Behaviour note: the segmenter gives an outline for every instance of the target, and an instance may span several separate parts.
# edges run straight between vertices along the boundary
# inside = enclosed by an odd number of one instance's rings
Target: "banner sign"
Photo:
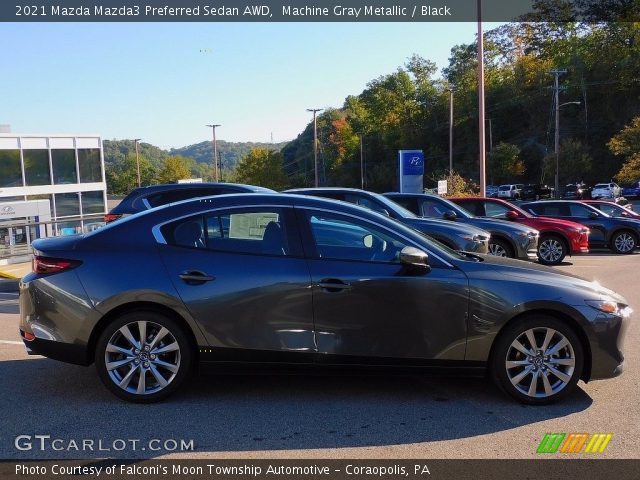
[[[399,150],[399,191],[402,193],[423,193],[424,160],[424,154],[422,150]]]

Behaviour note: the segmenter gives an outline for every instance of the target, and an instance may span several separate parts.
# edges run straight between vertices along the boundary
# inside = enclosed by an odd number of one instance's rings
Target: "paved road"
[[[199,376],[182,393],[158,405],[128,405],[112,397],[101,385],[93,368],[74,367],[39,357],[27,357],[16,333],[17,301],[14,294],[0,293],[0,458],[127,457],[192,456],[197,457],[370,458],[531,458],[545,432],[611,432],[615,435],[604,455],[609,458],[640,458],[640,362],[639,358],[640,330],[636,320],[628,331],[626,373],[617,379],[583,384],[566,402],[548,407],[527,407],[513,402],[497,391],[490,383],[481,380],[427,379],[418,376],[396,377],[349,377]],[[624,294],[638,312],[640,308],[640,255],[616,256],[604,252],[573,258],[560,268],[597,281]],[[32,437],[33,450],[19,451],[14,446],[15,436],[41,434],[62,440],[55,445],[64,451],[40,450],[39,442]],[[148,444],[149,439],[194,441],[195,453],[149,451],[163,444]],[[76,451],[73,441],[82,449],[82,439],[94,440],[93,450]],[[128,442],[123,453],[112,449],[121,447],[120,438]],[[129,439],[141,440],[134,452]]]

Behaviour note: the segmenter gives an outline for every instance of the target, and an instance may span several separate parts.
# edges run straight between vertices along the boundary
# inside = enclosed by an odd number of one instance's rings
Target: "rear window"
[[[150,207],[154,207],[188,199],[206,196],[217,195],[221,193],[219,188],[196,188],[192,189],[183,189],[161,192],[148,196],[146,199]]]
[[[609,184],[596,184],[594,188],[597,189],[602,188],[607,189],[605,188],[609,188]]]
[[[507,191],[511,190],[511,186],[509,185],[504,185],[499,187],[499,191]]]

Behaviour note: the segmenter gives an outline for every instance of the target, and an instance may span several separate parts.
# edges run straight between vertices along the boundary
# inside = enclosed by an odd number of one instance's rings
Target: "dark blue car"
[[[640,181],[636,181],[636,182],[627,185],[623,185],[622,190],[622,195],[623,197],[632,198],[636,198],[640,197]]]

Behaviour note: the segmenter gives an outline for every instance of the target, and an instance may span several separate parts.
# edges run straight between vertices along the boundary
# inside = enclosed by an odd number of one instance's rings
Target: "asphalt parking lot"
[[[16,293],[0,293],[0,404],[2,408],[0,431],[0,458],[15,459],[131,457],[330,458],[533,458],[545,432],[614,433],[603,458],[640,458],[640,353],[640,331],[636,314],[626,337],[626,372],[616,379],[579,385],[577,392],[560,404],[544,407],[530,407],[517,404],[496,390],[490,382],[479,379],[430,379],[419,376],[314,376],[231,376],[201,375],[191,381],[183,392],[158,405],[131,405],[114,398],[100,383],[94,368],[72,366],[36,356],[28,357],[17,333],[18,309]],[[640,309],[640,252],[626,257],[602,251],[569,259],[559,269],[592,279],[625,295],[637,313]],[[167,450],[150,450],[168,440],[193,442],[194,452],[172,451],[174,444],[170,442]],[[35,435],[51,435],[43,451]],[[21,435],[31,436],[20,444],[24,450],[16,449],[15,438]],[[93,449],[82,449],[82,440],[94,440]],[[55,445],[63,450],[50,448],[53,439],[61,440]],[[117,440],[128,441],[122,451]],[[161,440],[150,445],[151,438]]]

